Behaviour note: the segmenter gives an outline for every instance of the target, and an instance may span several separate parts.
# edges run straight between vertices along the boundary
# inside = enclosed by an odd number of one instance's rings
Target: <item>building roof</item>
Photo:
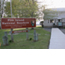
[[[50,19],[52,18],[55,19],[60,19],[65,18],[65,8],[49,8],[45,10],[48,10],[49,14],[53,14],[52,15],[54,14],[55,16],[50,18],[49,17],[51,16],[46,17]],[[57,11],[54,13],[52,12]],[[62,12],[64,13],[61,13]],[[57,15],[58,16],[56,16],[56,15]]]
[[[65,8],[50,8],[51,10],[58,11],[65,11]]]

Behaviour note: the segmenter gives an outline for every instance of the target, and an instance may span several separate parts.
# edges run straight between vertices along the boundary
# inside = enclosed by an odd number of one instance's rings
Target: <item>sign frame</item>
[[[1,29],[9,29],[22,28],[27,28],[36,27],[36,18],[2,18],[1,21]]]

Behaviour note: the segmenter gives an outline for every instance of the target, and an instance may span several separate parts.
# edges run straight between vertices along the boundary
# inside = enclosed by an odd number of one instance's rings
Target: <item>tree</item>
[[[22,17],[37,17],[39,15],[37,14],[38,8],[37,1],[33,0],[12,0],[12,10],[14,18],[15,17],[19,17],[17,16]],[[6,4],[5,11],[9,18],[10,15],[11,17],[10,10],[10,2],[7,2]]]
[[[16,17],[18,4],[20,2],[18,0],[14,1],[16,0],[12,0],[12,8],[13,16]],[[11,18],[11,13],[10,6],[10,2],[6,1],[5,12],[9,18],[10,16]],[[15,4],[15,2],[16,2],[16,3]]]
[[[4,4],[5,0],[0,0],[0,29],[1,27],[1,18],[3,17],[4,9]]]
[[[58,13],[57,12],[57,11],[50,9],[46,9],[47,5],[43,5],[39,8],[41,8],[41,10],[40,14],[42,15],[43,12],[43,18],[44,20],[49,19],[53,19],[53,18],[58,16],[54,14]],[[44,21],[41,21],[40,23],[43,29],[44,26],[43,25]],[[42,12],[42,13],[41,14],[41,12]]]
[[[45,5],[43,11],[44,15],[44,18],[43,16],[44,20],[49,19],[53,19],[53,18],[58,16],[56,15],[57,11],[52,9],[45,9]]]

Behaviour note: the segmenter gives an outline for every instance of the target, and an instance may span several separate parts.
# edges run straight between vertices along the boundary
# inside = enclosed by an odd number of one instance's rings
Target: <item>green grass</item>
[[[35,28],[37,33],[39,34],[38,37],[39,40],[36,42],[33,41],[34,35],[33,37],[34,30],[31,30],[30,28],[29,37],[30,38],[32,38],[31,42],[29,39],[27,42],[26,37],[26,33],[19,33],[18,35],[14,35],[14,42],[13,43],[9,43],[9,45],[7,46],[3,46],[3,43],[2,38],[4,35],[4,31],[7,31],[9,33],[10,30],[0,30],[0,41],[1,45],[0,49],[48,49],[49,42],[50,38],[50,32],[46,31],[42,28],[41,27],[37,27]],[[11,38],[10,34],[9,36],[8,34],[8,40],[12,39]],[[18,30],[22,30],[20,29],[18,29]],[[17,29],[16,29],[16,30],[17,30]]]

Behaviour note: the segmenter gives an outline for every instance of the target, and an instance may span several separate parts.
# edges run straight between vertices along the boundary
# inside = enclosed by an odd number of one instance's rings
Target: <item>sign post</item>
[[[5,32],[5,35],[3,37],[3,45],[6,45],[4,46],[8,45],[8,39],[7,32]]]
[[[26,40],[29,40],[29,36],[28,32],[30,31],[26,32]],[[25,29],[28,30],[28,28]]]
[[[34,30],[34,40],[35,42],[38,41],[38,33],[37,35],[36,30]]]
[[[14,41],[13,36],[13,32],[12,34],[13,29],[11,29],[11,41],[13,42]]]

